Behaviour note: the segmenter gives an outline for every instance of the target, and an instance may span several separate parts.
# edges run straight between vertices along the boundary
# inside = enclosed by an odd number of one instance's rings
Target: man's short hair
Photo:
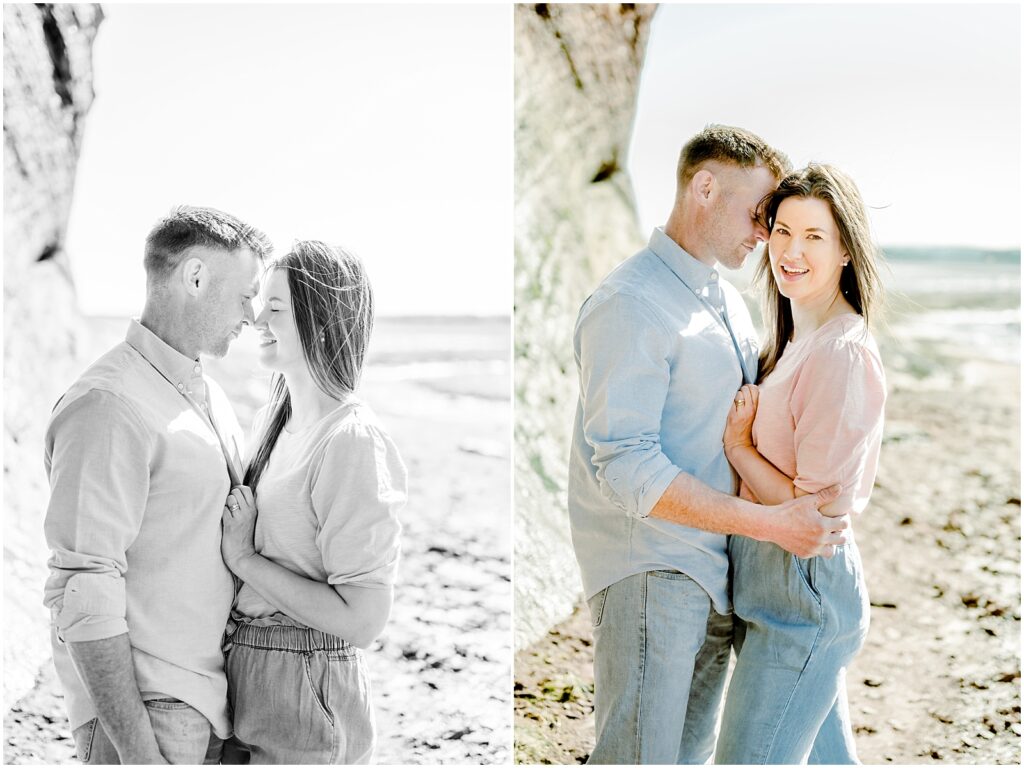
[[[685,144],[680,153],[677,169],[678,190],[682,190],[707,161],[715,161],[734,164],[747,168],[763,165],[768,168],[779,181],[793,168],[789,159],[784,153],[772,147],[754,133],[741,128],[715,124],[709,124]]]
[[[168,276],[180,262],[183,254],[192,247],[203,246],[232,251],[247,247],[262,262],[271,252],[272,244],[264,233],[246,224],[234,216],[212,208],[182,205],[175,208],[153,227],[146,238],[144,264],[148,279],[160,281]]]

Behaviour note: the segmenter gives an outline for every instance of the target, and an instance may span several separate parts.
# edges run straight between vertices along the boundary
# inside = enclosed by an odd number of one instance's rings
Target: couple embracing
[[[53,656],[66,701],[78,756],[86,764],[184,763],[364,763],[371,759],[375,741],[373,711],[362,651],[381,633],[390,612],[399,551],[398,511],[405,499],[406,472],[394,445],[369,408],[355,395],[373,322],[373,295],[358,257],[317,241],[298,242],[289,253],[265,265],[271,249],[266,235],[228,214],[210,208],[180,207],[152,228],[145,243],[146,303],[140,319],[131,321],[125,339],[89,367],[56,404],[46,432],[45,463],[52,491],[44,528],[51,555],[44,599],[52,614]],[[222,390],[205,374],[201,355],[222,357],[246,324],[260,335],[260,362],[275,372],[269,402],[256,417],[251,450],[244,452],[234,412]],[[255,315],[252,301],[261,293],[262,309]]]
[[[865,206],[853,181],[832,166],[813,164],[794,173],[787,157],[747,130],[712,124],[690,140],[679,155],[676,202],[665,226],[654,231],[647,247],[611,272],[582,306],[573,335],[580,390],[570,462],[569,507],[573,538],[594,629],[596,742],[590,764],[700,764],[710,759],[727,764],[857,763],[846,695],[845,670],[866,639],[870,606],[851,522],[867,505],[877,467],[886,390],[879,352],[866,324],[878,300],[878,279]],[[762,292],[767,340],[759,351],[752,324],[740,294],[718,275],[717,264],[738,269],[760,240],[768,242],[754,278]],[[715,740],[731,647],[738,655]]]

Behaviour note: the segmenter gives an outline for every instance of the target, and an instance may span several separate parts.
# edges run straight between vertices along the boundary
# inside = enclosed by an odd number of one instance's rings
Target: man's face
[[[768,232],[756,219],[756,208],[762,198],[777,187],[778,181],[766,167],[743,168],[736,166],[724,166],[715,176],[718,190],[708,215],[706,237],[709,253],[717,262],[730,269],[737,269],[742,267],[747,256],[759,243],[767,240]]]
[[[251,325],[254,321],[252,300],[258,293],[258,276],[259,260],[249,249],[244,248],[231,252],[209,248],[204,260],[209,271],[209,284],[199,300],[196,328],[200,343],[199,352],[218,358],[225,356],[231,343],[240,333],[244,325]]]

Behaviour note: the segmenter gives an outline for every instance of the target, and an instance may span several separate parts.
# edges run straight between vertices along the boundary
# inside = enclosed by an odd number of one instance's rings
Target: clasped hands
[[[759,403],[759,388],[752,384],[745,384],[737,391],[727,417],[723,440],[726,456],[738,470],[742,464],[749,470],[752,459],[764,466],[786,484],[794,498],[790,501],[783,500],[772,507],[776,532],[768,539],[799,557],[821,556],[827,558],[834,556],[837,547],[849,543],[849,514],[830,510],[831,515],[820,510],[837,499],[841,491],[839,486],[831,486],[814,494],[806,495],[792,485],[792,481],[766,462],[753,444],[752,427]],[[748,451],[755,454],[744,456]]]

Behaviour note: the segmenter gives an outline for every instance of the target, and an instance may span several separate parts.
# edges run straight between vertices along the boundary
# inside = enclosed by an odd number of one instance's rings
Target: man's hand
[[[223,559],[230,570],[241,577],[238,572],[239,564],[255,554],[254,536],[257,511],[252,492],[247,486],[236,486],[227,498],[222,517],[222,538],[221,547]]]
[[[849,514],[832,517],[821,514],[819,508],[835,500],[841,492],[841,486],[833,485],[814,494],[804,496],[767,509],[772,513],[768,516],[769,526],[764,539],[770,541],[800,558],[819,556],[829,558],[834,555],[837,546],[849,543],[848,529],[850,525]]]

